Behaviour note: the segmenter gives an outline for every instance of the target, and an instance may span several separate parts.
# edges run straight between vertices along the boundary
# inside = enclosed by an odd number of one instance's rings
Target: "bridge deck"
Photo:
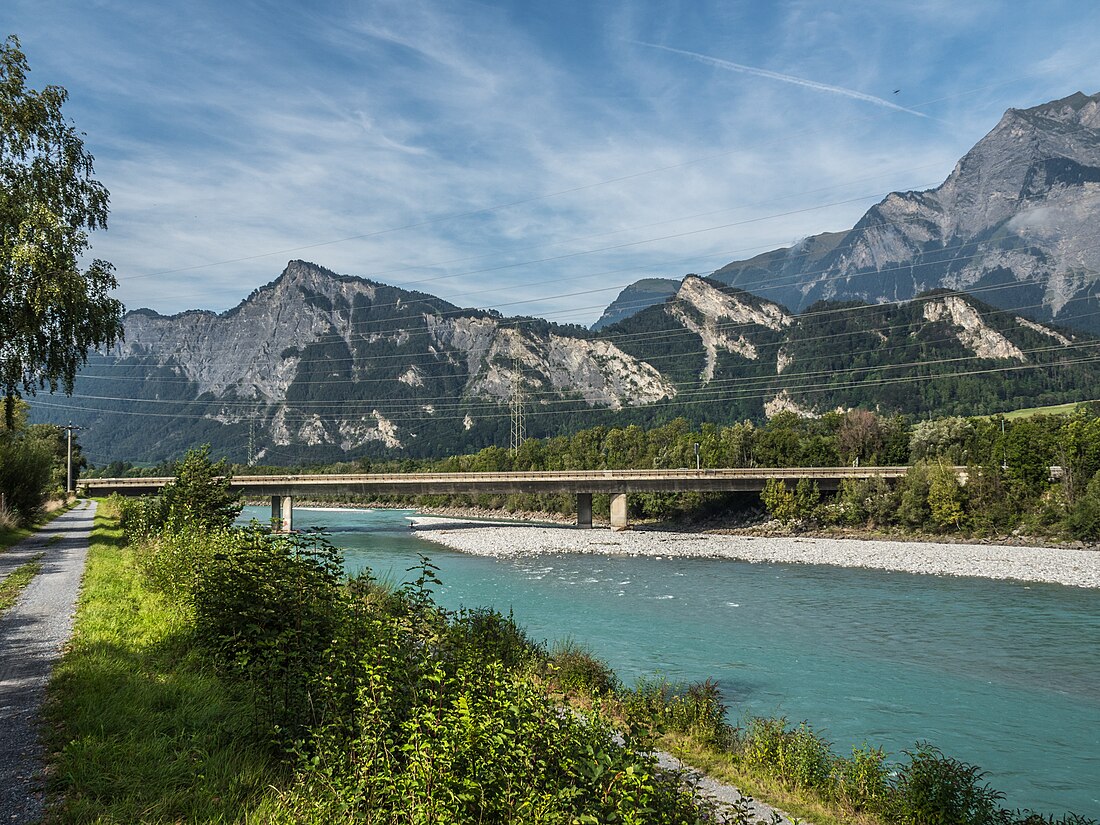
[[[620,470],[521,472],[295,475],[234,476],[231,487],[247,495],[287,495],[299,497],[327,493],[377,495],[461,494],[482,493],[588,493],[761,491],[770,479],[795,481],[805,478],[816,482],[821,490],[835,490],[843,479],[885,478],[896,479],[906,475],[907,467],[817,467],[813,468],[735,468],[692,470]],[[155,492],[173,479],[167,477],[150,478],[110,478],[81,480],[81,486],[91,495],[105,495],[116,492],[125,495],[140,495]]]

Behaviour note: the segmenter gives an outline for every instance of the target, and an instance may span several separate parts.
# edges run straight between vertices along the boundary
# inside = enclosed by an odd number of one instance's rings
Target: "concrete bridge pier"
[[[581,528],[591,529],[593,525],[592,514],[592,493],[576,493],[577,509],[577,526]]]
[[[273,532],[288,533],[293,531],[293,497],[289,495],[272,495],[271,500],[271,517],[273,524]]]
[[[610,513],[611,529],[615,531],[621,531],[629,529],[627,510],[627,493],[612,493],[610,497]]]

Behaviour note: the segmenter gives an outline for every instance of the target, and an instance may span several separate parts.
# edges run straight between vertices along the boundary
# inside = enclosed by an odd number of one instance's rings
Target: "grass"
[[[15,569],[6,577],[0,581],[0,616],[12,607],[21,592],[41,570],[40,560],[43,554],[39,554],[29,562]]]
[[[7,524],[2,524],[0,527],[0,553],[8,549],[24,539],[32,535],[34,531],[31,529],[21,527],[17,527]]]
[[[252,709],[233,695],[191,653],[183,622],[160,597],[144,588],[115,520],[97,514],[71,646],[51,678],[46,716],[50,750],[51,800],[50,823],[217,822],[267,821],[276,802],[274,788],[284,779],[267,749],[256,740]]]
[[[1066,404],[1027,408],[1012,411],[1003,414],[1003,417],[1008,420],[1031,417],[1037,415],[1065,415],[1072,414],[1079,405],[1083,403],[1092,403],[1086,401]]]
[[[678,758],[686,765],[704,773],[714,779],[735,786],[744,794],[786,812],[793,821],[808,821],[818,825],[882,825],[883,820],[870,814],[854,812],[822,801],[817,795],[791,788],[775,779],[740,769],[732,762],[729,754],[698,743],[690,737],[679,734],[666,734],[658,740],[659,747]]]

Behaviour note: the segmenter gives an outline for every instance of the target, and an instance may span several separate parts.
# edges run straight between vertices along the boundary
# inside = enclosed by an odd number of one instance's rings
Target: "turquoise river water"
[[[343,551],[349,574],[369,567],[379,579],[401,582],[423,552],[440,568],[436,601],[449,608],[487,606],[508,612],[537,640],[576,640],[610,663],[627,684],[640,675],[662,674],[673,680],[716,679],[729,705],[732,722],[748,714],[785,716],[792,722],[807,721],[843,754],[863,742],[883,747],[898,759],[919,740],[929,741],[951,756],[983,767],[990,785],[1006,793],[1005,805],[1058,814],[1070,811],[1100,819],[1100,591],[1044,584],[926,576],[824,566],[744,563],[725,560],[614,557],[580,554],[494,559],[458,553],[415,537],[408,528],[409,511],[357,511],[302,508],[295,513],[296,528],[324,527]],[[268,518],[263,508],[246,508],[245,517]]]

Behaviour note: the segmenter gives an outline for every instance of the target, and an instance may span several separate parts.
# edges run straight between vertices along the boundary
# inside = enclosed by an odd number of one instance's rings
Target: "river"
[[[617,557],[580,554],[498,559],[462,554],[417,538],[408,530],[407,511],[355,511],[300,508],[294,513],[297,528],[324,527],[344,553],[349,574],[368,567],[382,580],[402,581],[423,552],[440,568],[436,600],[447,608],[489,606],[508,612],[536,639],[579,641],[612,665],[627,684],[641,675],[661,674],[672,680],[716,679],[729,705],[732,723],[747,715],[783,715],[792,722],[807,721],[843,754],[864,742],[884,747],[897,760],[919,740],[927,740],[954,757],[983,767],[990,785],[1006,794],[1005,805],[1058,814],[1068,810],[1100,819],[1100,591],[1056,585],[918,575],[829,566],[743,563],[729,560]],[[247,508],[245,517],[268,518],[264,508]]]

